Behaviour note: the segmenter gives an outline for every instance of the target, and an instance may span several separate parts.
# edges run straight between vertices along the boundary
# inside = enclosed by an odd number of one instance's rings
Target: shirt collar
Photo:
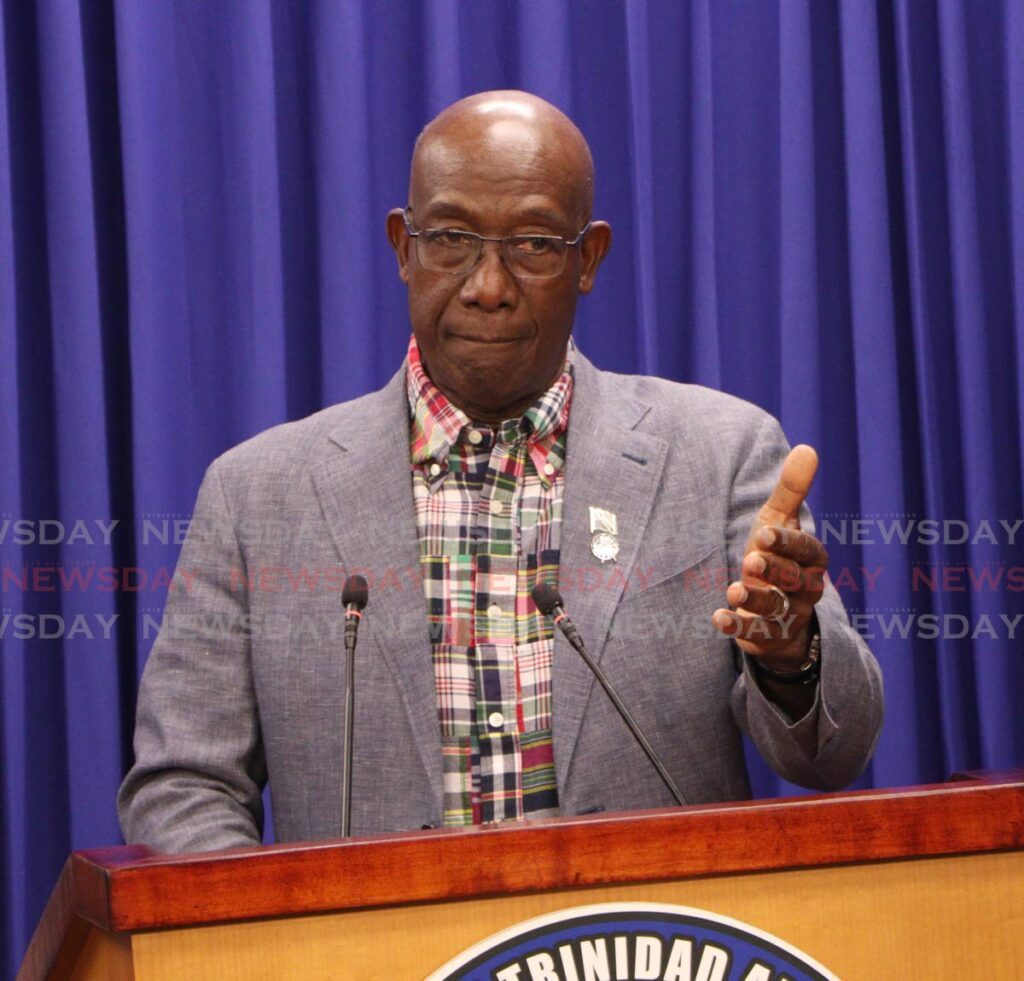
[[[442,483],[448,469],[449,456],[465,431],[475,428],[471,419],[445,397],[426,374],[416,340],[412,337],[409,345],[407,363],[407,394],[411,413],[410,444],[411,462],[427,469],[431,463],[439,466],[438,472],[431,475],[431,483]],[[529,455],[542,482],[548,486],[564,465],[564,441],[559,438],[567,431],[573,384],[572,357],[574,346],[570,338],[564,369],[554,383],[520,416],[502,421],[495,430],[495,442],[516,445],[524,441]]]

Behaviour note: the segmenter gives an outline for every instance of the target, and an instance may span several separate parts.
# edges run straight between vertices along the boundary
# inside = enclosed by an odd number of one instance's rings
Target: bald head
[[[574,219],[581,227],[591,217],[593,204],[594,168],[589,146],[576,125],[552,104],[532,94],[514,90],[499,90],[472,95],[449,106],[424,127],[415,144],[410,175],[409,201],[413,201],[437,172],[445,172],[467,156],[489,159],[494,163],[494,180],[501,181],[504,177],[503,169],[512,166],[544,171],[560,185],[558,190],[569,197]]]

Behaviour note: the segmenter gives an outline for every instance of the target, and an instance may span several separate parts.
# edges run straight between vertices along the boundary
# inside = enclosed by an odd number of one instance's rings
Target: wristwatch
[[[776,683],[791,685],[808,685],[817,683],[820,675],[821,637],[816,620],[813,626],[813,632],[808,646],[807,657],[803,664],[793,671],[778,671],[768,667],[762,663],[759,658],[749,657],[755,675]]]

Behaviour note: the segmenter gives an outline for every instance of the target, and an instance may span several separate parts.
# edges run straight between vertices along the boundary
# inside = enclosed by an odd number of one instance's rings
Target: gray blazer
[[[340,587],[349,572],[364,573],[371,587],[357,653],[352,828],[356,835],[440,824],[443,811],[440,739],[408,461],[408,414],[403,367],[383,390],[263,433],[219,457],[205,475],[159,635],[144,672],[138,707],[134,765],[120,790],[119,807],[125,839],[174,852],[256,844],[262,835],[261,789],[269,777],[277,838],[282,841],[326,839],[340,835],[344,679]],[[810,788],[839,789],[860,774],[874,747],[882,717],[881,679],[876,662],[849,622],[831,585],[817,608],[822,634],[822,671],[815,707],[795,725],[764,697],[732,646],[709,623],[739,565],[754,513],[769,495],[788,447],[775,419],[748,403],[699,387],[599,371],[577,352],[566,471],[560,576],[566,608],[691,804],[749,797],[740,733],[743,728],[777,774]],[[669,806],[673,800],[578,656],[558,636],[553,662],[554,748],[562,813]],[[617,514],[620,548],[616,562],[603,565],[591,554],[589,509],[592,504]]]

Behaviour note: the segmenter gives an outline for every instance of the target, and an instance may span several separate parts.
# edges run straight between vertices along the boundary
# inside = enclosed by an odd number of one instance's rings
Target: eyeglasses
[[[543,279],[559,276],[565,268],[567,251],[581,242],[591,227],[590,220],[572,241],[556,236],[532,234],[515,235],[498,238],[487,237],[460,229],[446,228],[414,229],[411,220],[411,207],[402,211],[407,233],[414,239],[417,258],[422,267],[428,270],[459,276],[469,273],[480,260],[485,242],[497,242],[502,261],[513,277],[527,279]]]

